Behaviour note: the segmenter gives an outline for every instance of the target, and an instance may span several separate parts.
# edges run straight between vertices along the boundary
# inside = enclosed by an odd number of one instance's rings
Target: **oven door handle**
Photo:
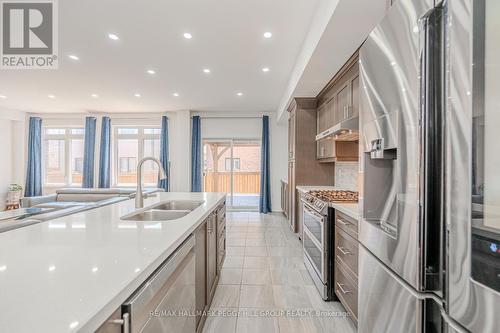
[[[317,220],[321,222],[322,223],[324,223],[324,216],[321,215],[311,208],[308,204],[304,204],[304,210],[311,215]]]

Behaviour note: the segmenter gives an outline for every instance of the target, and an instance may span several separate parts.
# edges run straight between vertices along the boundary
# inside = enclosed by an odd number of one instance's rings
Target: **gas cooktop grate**
[[[328,202],[345,202],[343,203],[352,202],[358,202],[358,192],[354,191],[344,190],[314,190],[307,193],[312,196],[323,201]]]

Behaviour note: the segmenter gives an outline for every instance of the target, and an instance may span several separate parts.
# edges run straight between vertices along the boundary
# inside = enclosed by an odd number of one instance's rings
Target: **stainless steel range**
[[[331,300],[336,298],[333,286],[334,270],[334,209],[330,207],[330,203],[341,202],[357,202],[358,198],[358,193],[353,191],[337,190],[317,190],[306,193],[302,198],[303,206],[303,226],[304,230],[303,237],[304,262],[319,292],[324,300]]]

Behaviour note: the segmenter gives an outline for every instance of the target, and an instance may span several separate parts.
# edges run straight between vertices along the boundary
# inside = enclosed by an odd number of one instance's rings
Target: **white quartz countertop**
[[[176,220],[160,222],[147,222],[125,221],[119,218],[135,210],[133,199],[9,231],[0,234],[0,332],[92,332],[114,312],[196,228],[225,197],[225,193],[159,193],[154,197],[145,199],[145,206],[168,200],[194,200],[205,201],[202,205],[186,216]]]
[[[359,204],[357,203],[330,203],[330,206],[336,210],[337,210],[357,220],[359,220]]]
[[[359,203],[330,203],[331,207],[359,221]],[[344,190],[338,187],[332,186],[296,186],[297,190],[302,193],[306,193],[312,190]]]

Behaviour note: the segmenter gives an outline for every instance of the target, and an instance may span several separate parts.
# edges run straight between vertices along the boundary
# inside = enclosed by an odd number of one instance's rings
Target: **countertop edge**
[[[226,195],[221,194],[221,196],[211,208],[206,210],[206,211],[199,220],[195,223],[173,244],[168,248],[152,263],[139,274],[135,279],[122,289],[122,291],[118,294],[92,317],[78,329],[78,332],[94,332],[126,301],[128,297],[132,295],[161,264],[185,241],[222,202],[226,200]]]
[[[350,209],[345,207],[345,204],[341,203],[331,203],[330,206],[336,210],[337,210],[349,216],[350,217],[359,221],[359,206],[357,207],[358,209],[357,213]],[[358,205],[360,203],[349,203],[352,204]]]

